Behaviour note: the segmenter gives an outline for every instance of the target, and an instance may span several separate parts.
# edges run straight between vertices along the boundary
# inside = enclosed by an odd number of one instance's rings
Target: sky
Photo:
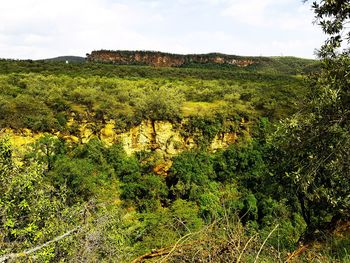
[[[314,58],[315,49],[321,45],[325,38],[319,26],[313,24],[313,13],[310,7],[310,3],[303,4],[302,0],[13,0],[2,2],[0,6],[0,58],[29,59],[37,59],[68,55],[84,56],[94,50],[106,49],[113,50],[149,50],[185,54],[218,52],[222,53],[249,56],[293,56],[309,58]]]

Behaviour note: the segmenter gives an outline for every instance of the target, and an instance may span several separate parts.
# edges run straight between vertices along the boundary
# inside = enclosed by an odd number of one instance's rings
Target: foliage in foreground
[[[170,261],[215,259],[216,262],[224,262],[233,258],[244,262],[253,260],[258,256],[261,260],[276,261],[286,258],[287,252],[296,249],[296,243],[306,227],[301,206],[297,198],[293,198],[294,190],[272,171],[275,166],[270,163],[275,145],[268,143],[269,125],[265,119],[255,129],[254,140],[243,141],[225,150],[211,154],[199,149],[176,156],[167,178],[154,174],[151,166],[138,156],[127,156],[120,144],[107,147],[95,139],[84,145],[68,145],[54,137],[46,136],[33,145],[33,152],[27,155],[20,166],[13,161],[10,147],[6,141],[1,142],[1,166],[2,194],[0,204],[2,209],[1,222],[2,254],[17,252],[40,245],[75,228],[80,229],[65,239],[52,244],[29,256],[34,260],[45,260],[53,262],[61,260],[73,261],[80,258],[93,262],[106,261],[128,262],[143,255],[152,259],[163,257]],[[329,252],[331,257],[345,258],[346,254]],[[161,253],[155,257],[153,250]]]

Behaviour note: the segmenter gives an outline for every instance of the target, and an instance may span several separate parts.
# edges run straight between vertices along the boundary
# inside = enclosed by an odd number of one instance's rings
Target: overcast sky
[[[200,53],[217,52],[240,55],[286,56],[313,57],[315,48],[319,47],[325,38],[318,26],[312,24],[313,14],[310,8],[310,3],[304,5],[301,0],[11,0],[2,2],[0,6],[0,58],[38,59],[66,55],[84,56],[94,50],[104,49],[121,50],[153,50],[184,54],[189,53]]]

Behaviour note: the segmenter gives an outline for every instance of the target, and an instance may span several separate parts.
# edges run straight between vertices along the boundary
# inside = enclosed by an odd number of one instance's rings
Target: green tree
[[[173,164],[170,171],[171,175],[167,178],[168,180],[168,184],[171,185],[171,194],[176,198],[181,198],[189,200],[198,200],[201,195],[206,191],[211,179],[215,179],[216,175],[213,168],[213,162],[210,154],[200,151],[196,151],[192,152],[184,152],[175,157]]]
[[[140,215],[140,221],[142,222],[142,226],[138,231],[137,241],[142,241],[136,245],[141,251],[150,248],[165,247],[170,245],[177,241],[182,237],[197,231],[203,226],[203,222],[198,215],[198,208],[195,203],[186,201],[181,199],[178,199],[172,203],[170,207],[166,208],[161,208],[151,213],[144,213]]]
[[[63,140],[59,140],[58,138],[51,135],[45,133],[42,137],[33,144],[33,149],[30,153],[26,154],[28,159],[38,161],[41,164],[45,165],[46,169],[47,172],[52,170],[53,169],[53,165],[56,160],[58,156],[65,153],[65,143]]]
[[[63,185],[60,189],[55,189],[46,178],[42,172],[42,167],[35,162],[25,165],[19,166],[12,161],[11,148],[7,140],[1,140],[0,143],[0,247],[0,255],[7,254],[14,252],[21,252],[26,249],[33,248],[46,242],[80,225],[80,215],[81,207],[77,206],[67,206],[66,197],[66,191]],[[38,261],[45,262],[53,259],[57,255],[55,249],[55,243],[37,253]],[[67,248],[63,249],[58,254],[64,255]]]
[[[181,108],[182,104],[184,101],[184,95],[177,89],[170,89],[165,87],[161,87],[156,89],[150,90],[144,98],[140,98],[137,102],[136,107],[138,114],[143,118],[147,118],[153,120],[168,120],[173,121],[178,119],[182,117]]]
[[[67,202],[71,205],[82,200],[87,202],[95,193],[96,195],[98,185],[101,183],[103,173],[98,166],[94,165],[90,160],[86,159],[81,159],[75,158],[71,159],[67,156],[63,156],[55,162],[53,170],[49,172],[49,177],[53,185],[58,189],[63,185],[67,187]]]
[[[321,72],[310,79],[311,90],[307,104],[301,112],[286,120],[279,127],[275,135],[274,140],[278,150],[279,174],[283,185],[298,199],[303,216],[308,226],[309,231],[320,228],[326,223],[348,217],[350,210],[350,171],[349,167],[350,159],[350,112],[349,108],[350,98],[349,86],[350,62],[347,46],[340,52],[339,47],[343,40],[342,33],[350,16],[350,8],[349,1],[332,1],[318,1],[313,4],[317,20],[324,30],[330,37],[321,49],[319,54],[322,58],[323,66]],[[350,37],[347,32],[345,39]]]
[[[327,34],[329,37],[321,48],[319,54],[322,58],[335,58],[339,55],[339,51],[343,48],[343,53],[349,53],[349,46],[342,46],[344,40],[349,42],[350,38],[350,31],[347,25],[350,20],[350,1],[348,0],[337,1],[333,0],[319,0],[313,2],[312,6],[315,13],[316,21],[321,27],[325,34]]]
[[[165,202],[165,198],[166,198],[168,194],[168,190],[165,183],[163,178],[153,174],[145,174],[135,173],[123,178],[123,183],[124,183],[121,187],[122,192],[120,197],[127,201],[132,201],[133,203],[140,212],[147,211],[153,211],[160,207],[161,207],[161,202]]]

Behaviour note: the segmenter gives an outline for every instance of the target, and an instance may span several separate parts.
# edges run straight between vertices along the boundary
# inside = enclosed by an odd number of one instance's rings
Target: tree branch
[[[6,262],[7,260],[11,259],[15,259],[15,258],[28,256],[30,254],[34,253],[39,250],[50,245],[51,244],[57,242],[74,233],[78,231],[81,227],[80,226],[76,228],[67,232],[66,233],[51,240],[43,244],[38,246],[24,251],[19,253],[13,253],[1,256],[0,259],[0,263]]]
[[[255,259],[254,263],[257,263],[259,256],[266,242],[270,237],[275,230],[279,227],[279,224],[277,224],[274,228],[269,234],[266,239],[265,239],[258,252]]]

